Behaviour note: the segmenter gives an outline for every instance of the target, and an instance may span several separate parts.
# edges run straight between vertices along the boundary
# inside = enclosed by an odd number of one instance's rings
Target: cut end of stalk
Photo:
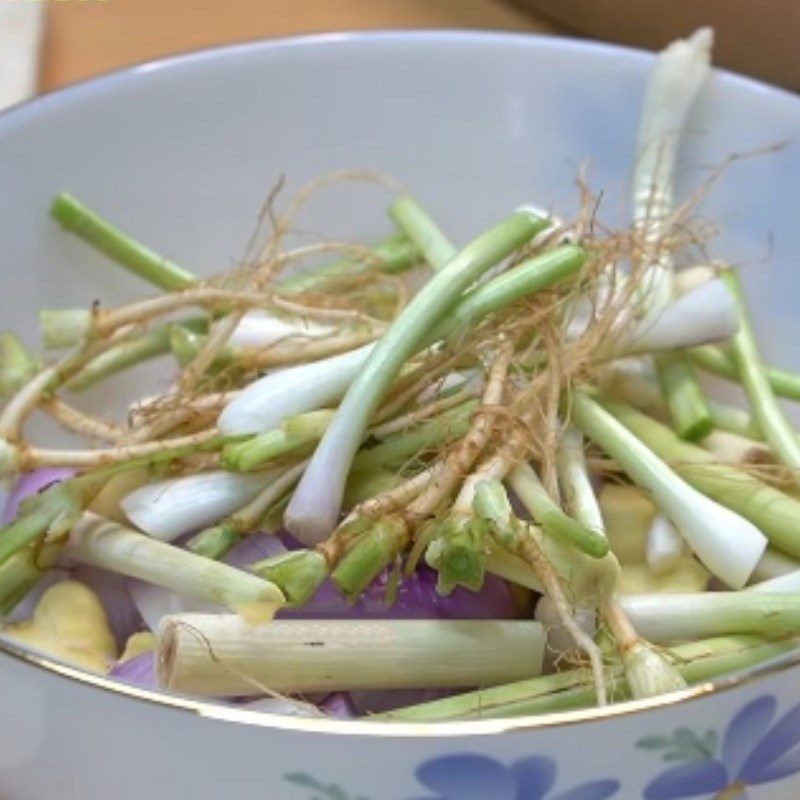
[[[355,545],[340,562],[331,576],[334,583],[349,599],[355,600],[386,567],[390,565],[403,549],[407,539],[407,531],[404,521],[398,518],[386,518],[375,523],[367,532],[362,534]]]
[[[267,624],[273,620],[277,611],[286,604],[283,595],[276,588],[276,595],[273,599],[252,602],[236,605],[233,609],[249,627],[256,627]]]
[[[325,580],[328,572],[326,559],[322,553],[314,551],[293,551],[254,563],[251,567],[253,572],[277,585],[283,592],[291,606],[302,606],[310,600]]]
[[[482,588],[485,574],[483,549],[484,525],[477,520],[467,517],[452,517],[441,525],[438,533],[426,550],[426,563],[438,571],[437,592],[443,596],[448,596],[458,585],[476,592]]]
[[[219,560],[235,546],[240,538],[238,531],[230,524],[222,524],[204,530],[192,537],[186,545],[187,549],[196,554],[214,560]]]

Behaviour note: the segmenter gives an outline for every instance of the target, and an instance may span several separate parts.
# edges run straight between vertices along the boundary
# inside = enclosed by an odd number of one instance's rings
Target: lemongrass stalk
[[[734,382],[739,382],[737,363],[732,354],[727,351],[715,346],[709,345],[691,349],[688,353],[690,359],[696,366],[710,373]],[[778,396],[793,400],[800,400],[800,373],[793,372],[775,367],[765,365],[764,369],[767,380],[774,393]]]
[[[326,285],[330,280],[345,275],[349,276],[363,273],[373,268],[387,274],[397,274],[409,268],[420,260],[420,251],[402,232],[396,232],[371,248],[369,258],[348,257],[339,259],[311,272],[296,275],[279,281],[277,287],[283,296],[312,291],[325,291]]]
[[[245,475],[235,474],[223,471],[214,471],[156,482],[145,486],[131,493],[123,499],[121,506],[127,516],[138,528],[159,539],[170,540],[193,530],[201,529],[231,514],[256,497],[275,477],[274,472]]]
[[[193,537],[187,544],[187,549],[208,558],[219,559],[245,535],[254,531],[261,521],[274,505],[296,484],[307,465],[307,460],[288,468],[276,477],[249,502],[244,506],[212,527],[204,529]]]
[[[264,694],[263,686],[282,693],[342,690],[459,687],[501,683],[541,672],[544,636],[538,623],[514,621],[414,620],[325,621],[281,620],[256,628],[246,626],[236,616],[188,614],[166,617],[158,632],[157,667],[160,684],[170,690],[219,697]]]
[[[724,277],[737,303],[740,320],[740,329],[731,342],[731,350],[737,366],[739,378],[747,395],[751,411],[771,448],[780,460],[796,473],[792,477],[800,486],[800,443],[793,428],[780,407],[769,383],[744,302],[743,291],[738,277],[734,271],[726,270]]]
[[[638,633],[653,642],[658,643],[733,634],[754,634],[762,636],[795,635],[800,627],[800,593],[788,593],[747,591],[743,592],[710,592],[682,595],[625,595],[618,600]]]
[[[585,527],[598,533],[605,535],[605,528],[601,510],[590,478],[585,456],[583,436],[580,430],[569,426],[564,432],[560,441],[556,457],[556,462],[560,485],[564,495],[567,510],[574,519]]]
[[[646,562],[649,569],[653,575],[660,576],[669,573],[679,565],[686,552],[685,542],[675,527],[665,515],[659,513],[655,517],[649,529],[647,539]]]
[[[763,533],[751,522],[705,496],[691,486],[658,457],[652,450],[602,406],[583,391],[576,391],[572,398],[573,422],[615,460],[635,483],[650,492],[663,513],[673,522],[702,562],[728,585],[737,588],[744,586],[766,547],[767,540]]]
[[[223,452],[223,465],[228,469],[240,472],[247,472],[257,469],[267,462],[298,450],[319,440],[333,417],[333,412],[329,410],[319,410],[305,413],[284,420],[280,427],[241,442],[237,442],[226,446]]]
[[[261,578],[230,566],[204,558],[87,512],[71,532],[65,551],[65,558],[80,563],[89,564],[227,607],[239,613],[251,624],[269,621],[285,602],[282,592],[273,584]]]
[[[698,381],[691,364],[682,353],[666,353],[658,356],[656,363],[659,381],[668,404],[673,425],[681,438],[693,441],[701,439],[713,429],[713,420],[705,394]]]
[[[155,286],[169,291],[185,289],[196,282],[196,277],[185,269],[166,259],[139,243],[88,208],[70,194],[61,193],[54,199],[50,211],[51,215],[69,231],[122,266]]]
[[[370,356],[375,345],[367,345],[357,350],[314,363],[267,375],[251,384],[225,408],[219,419],[219,428],[229,434],[261,432],[276,427],[287,416],[335,403],[343,396]],[[566,245],[528,259],[488,282],[477,286],[466,293],[452,312],[426,336],[420,348],[457,334],[469,325],[531,293],[547,288],[577,272],[585,261],[585,251],[573,245]]]
[[[262,560],[249,566],[251,571],[277,585],[283,592],[290,606],[302,606],[310,600],[328,576],[328,566],[324,555],[318,552],[307,550],[296,550]]]
[[[434,721],[529,716],[592,706],[595,699],[588,669],[574,669],[505,685],[482,689],[374,715],[369,718],[378,721]],[[790,639],[768,642],[757,636],[731,636],[715,638],[673,646],[667,651],[685,680],[691,685],[704,682],[717,677],[742,671],[791,651],[797,646],[796,640]],[[620,665],[608,668],[608,683],[614,692],[613,700],[626,700],[627,690]]]
[[[547,533],[560,541],[567,543],[582,552],[596,558],[601,558],[608,553],[609,547],[604,535],[600,531],[592,529],[566,515],[560,507],[554,502],[530,465],[523,463],[514,468],[508,476],[509,484],[531,515]]]
[[[457,254],[458,250],[447,238],[443,232],[429,214],[411,196],[404,196],[395,201],[390,208],[389,213],[394,221],[410,240],[414,242],[422,254],[425,261],[435,269],[440,269],[445,265]]]
[[[712,454],[701,448],[680,440],[670,429],[630,407],[618,403],[604,402],[605,409],[658,456],[671,464],[674,470],[686,481],[704,494],[741,515],[758,527],[774,546],[789,555],[800,557],[800,501],[759,480],[746,472],[727,465],[716,463]]]
[[[800,572],[800,562],[771,547],[766,550],[753,573],[751,577],[751,582],[755,584],[763,582],[795,572]]]
[[[155,327],[136,338],[124,341],[92,359],[70,379],[66,383],[66,388],[72,391],[82,391],[109,377],[139,364],[170,352],[170,326]],[[206,320],[199,318],[188,320],[182,320],[181,325],[196,332],[203,332],[207,326]]]
[[[16,392],[39,371],[40,366],[35,358],[30,354],[25,346],[12,334],[7,332],[0,334],[0,397],[6,397]]]
[[[286,526],[308,544],[320,541],[334,529],[339,515],[347,475],[371,417],[385,391],[407,358],[413,354],[425,337],[426,331],[450,311],[464,290],[486,271],[526,242],[543,226],[542,220],[526,213],[516,214],[470,243],[429,281],[409,303],[378,342],[339,406],[335,417],[322,439],[287,509]]]

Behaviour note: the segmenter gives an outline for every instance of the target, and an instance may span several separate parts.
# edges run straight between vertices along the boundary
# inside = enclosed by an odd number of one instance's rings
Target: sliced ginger
[[[599,493],[599,501],[609,543],[613,552],[623,566],[645,563],[649,531],[656,513],[655,506],[644,491],[632,485],[606,484]]]
[[[659,575],[652,573],[646,564],[629,564],[623,567],[617,588],[620,594],[689,594],[705,592],[711,576],[708,570],[704,566],[691,556],[687,554],[674,569],[666,573]]]
[[[97,673],[106,674],[116,658],[117,651],[106,613],[97,595],[85,584],[75,581],[64,581],[49,588],[42,596],[30,620],[9,624],[3,631],[17,641],[36,648],[65,662]]]
[[[153,633],[149,631],[143,631],[132,634],[128,639],[126,643],[122,654],[119,659],[119,663],[124,663],[143,654],[154,650],[156,645],[156,639]]]

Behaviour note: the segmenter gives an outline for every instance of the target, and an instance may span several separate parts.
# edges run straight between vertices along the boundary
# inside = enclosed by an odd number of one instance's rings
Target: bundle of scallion
[[[0,473],[21,477],[0,536],[0,606],[7,635],[93,669],[213,698],[286,694],[289,713],[323,713],[333,706],[395,719],[446,719],[535,713],[656,695],[749,666],[791,648],[800,630],[800,444],[775,395],[799,396],[800,377],[764,366],[738,276],[724,264],[700,262],[692,217],[700,197],[673,202],[673,178],[682,127],[709,70],[711,32],[703,29],[660,54],[647,89],[635,157],[632,224],[619,232],[593,223],[597,205],[587,193],[571,223],[525,205],[461,246],[454,245],[418,201],[402,195],[388,209],[395,231],[372,248],[338,241],[287,250],[284,241],[302,201],[269,215],[273,228],[262,251],[237,270],[203,280],[148,249],[65,193],[50,210],[64,228],[164,292],[119,308],[45,309],[40,318],[45,347],[63,352],[56,359],[34,356],[11,333],[0,337]],[[124,423],[98,419],[74,407],[70,395],[143,361],[172,352],[177,378],[163,395],[135,399]],[[37,408],[92,442],[85,450],[44,448],[24,438],[26,421]],[[742,383],[749,409],[734,409],[709,400],[697,378],[698,367]],[[297,695],[350,691],[350,699],[312,706]],[[402,690],[436,690],[448,696],[411,706]],[[287,277],[287,267],[336,252],[340,258]]]

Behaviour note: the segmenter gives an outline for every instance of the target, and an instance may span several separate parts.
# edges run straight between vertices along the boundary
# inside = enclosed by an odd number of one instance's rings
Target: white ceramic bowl
[[[46,215],[49,200],[56,191],[69,189],[167,255],[203,272],[241,257],[263,197],[282,173],[293,187],[331,168],[366,167],[390,172],[410,186],[456,238],[462,241],[525,200],[573,210],[576,165],[589,157],[593,186],[605,189],[605,216],[623,220],[637,114],[650,55],[615,48],[558,39],[484,33],[434,32],[331,35],[237,46],[148,64],[79,85],[11,110],[0,117],[0,237],[3,269],[2,328],[23,329],[33,339],[36,307],[118,301],[143,287],[61,233]],[[140,800],[146,798],[312,800],[402,800],[572,800],[742,797],[740,780],[751,799],[799,797],[800,659],[791,657],[739,679],[697,687],[666,699],[538,719],[416,726],[284,719],[136,691],[31,656],[0,642],[0,795],[11,800]],[[800,244],[800,151],[793,149],[733,164],[716,186],[705,212],[725,230],[713,252],[748,264],[747,285],[770,356],[786,365],[800,367],[797,351]],[[799,98],[729,74],[715,74],[697,109],[683,158],[686,186],[695,184],[726,156],[798,136],[800,122]],[[343,187],[323,193],[308,209],[306,229],[370,239],[386,230],[384,191]],[[636,747],[645,736],[672,736],[681,727],[694,733],[680,763],[662,761],[663,751]],[[119,384],[118,395],[96,394],[90,403],[107,409],[142,379],[140,373]],[[697,736],[715,733],[701,748]]]

